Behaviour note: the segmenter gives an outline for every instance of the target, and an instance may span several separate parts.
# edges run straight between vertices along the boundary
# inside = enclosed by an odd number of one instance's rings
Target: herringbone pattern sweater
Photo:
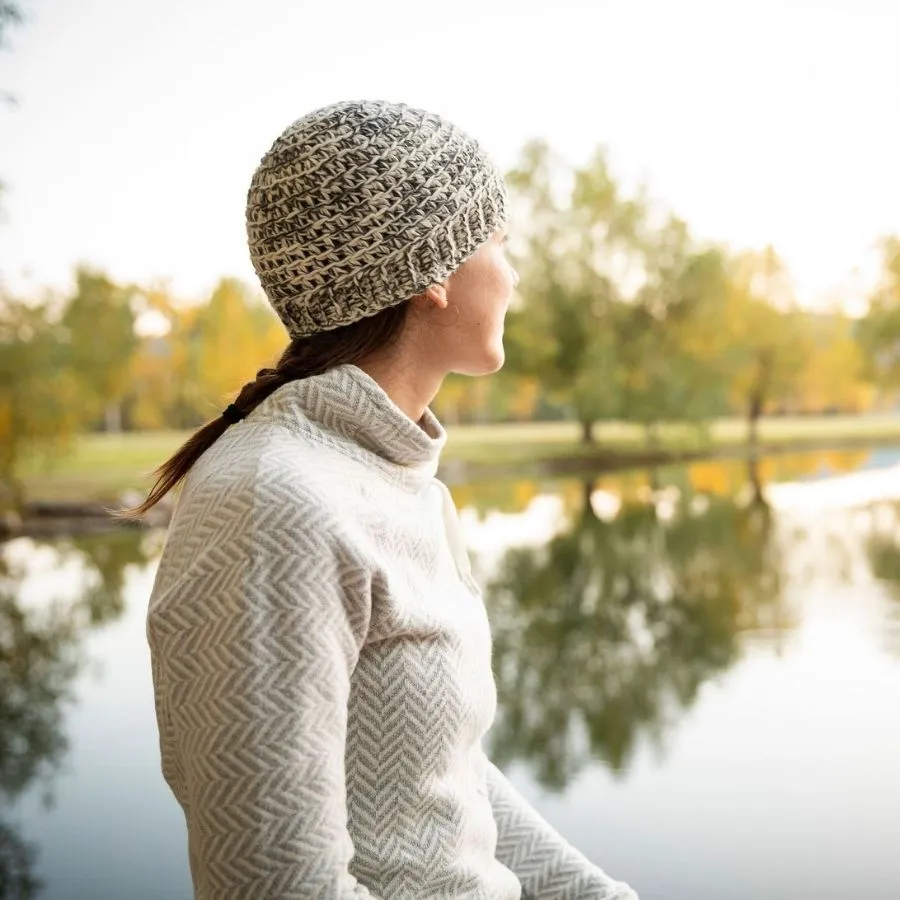
[[[206,452],[188,477],[174,516],[150,600],[148,627],[164,775],[186,815],[194,893],[203,900],[266,898],[483,898],[489,900],[635,897],[569,846],[536,814],[485,756],[480,743],[496,712],[489,628],[479,589],[472,580],[449,493],[434,477],[446,433],[429,411],[418,426],[398,409],[376,383],[355,366],[340,366],[326,374],[283,386]]]

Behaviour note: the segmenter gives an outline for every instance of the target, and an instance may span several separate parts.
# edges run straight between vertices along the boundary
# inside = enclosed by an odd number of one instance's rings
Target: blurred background
[[[507,173],[513,202],[510,248],[522,280],[506,326],[507,365],[490,379],[448,378],[433,406],[450,431],[441,474],[453,490],[493,625],[500,709],[486,749],[537,808],[581,850],[648,900],[897,899],[900,888],[900,320],[900,7],[880,0],[718,0],[455,4],[256,1],[0,0],[0,898],[169,900],[191,896],[183,819],[161,776],[143,619],[171,505],[140,526],[112,525],[105,507],[139,501],[152,483],[152,470],[281,352],[287,337],[259,290],[246,250],[243,213],[250,174],[273,140],[295,117],[334,100],[376,96],[441,112],[477,136]]]

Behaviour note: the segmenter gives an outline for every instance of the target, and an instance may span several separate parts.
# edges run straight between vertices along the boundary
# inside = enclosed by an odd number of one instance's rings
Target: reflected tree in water
[[[124,589],[128,571],[131,566],[144,567],[156,550],[156,543],[152,537],[148,541],[148,532],[131,527],[123,527],[110,532],[92,533],[70,538],[71,548],[81,556],[90,573],[81,600],[81,608],[92,626],[97,626],[116,620],[124,611],[125,596]]]
[[[702,682],[733,664],[739,652],[738,635],[741,630],[784,626],[780,549],[774,535],[773,518],[757,479],[751,474],[751,497],[743,501],[670,490],[656,493],[654,502],[628,502],[609,520],[597,516],[591,503],[592,483],[584,483],[584,501],[570,528],[541,548],[509,549],[485,593],[494,631],[494,663],[500,706],[490,737],[492,755],[500,765],[519,759],[529,760],[543,786],[559,790],[593,758],[602,758],[615,773],[625,770],[641,734],[662,748],[664,735],[696,697]]]
[[[882,503],[874,506],[870,511],[872,515],[872,525],[866,541],[866,552],[873,576],[887,586],[890,595],[895,600],[900,601],[900,503]],[[900,605],[895,605],[889,616],[891,621],[886,631],[887,649],[891,653],[900,657]]]
[[[6,806],[35,780],[48,774],[59,762],[67,746],[61,730],[61,705],[77,667],[74,646],[77,631],[70,615],[56,611],[38,621],[17,603],[16,578],[5,560],[0,557],[0,797]],[[36,852],[34,847],[22,839],[11,824],[0,819],[0,898],[26,898],[35,896],[41,885],[32,872]]]
[[[51,802],[50,782],[69,746],[63,728],[65,707],[72,699],[72,682],[84,662],[81,642],[85,629],[116,619],[124,610],[123,585],[129,564],[147,564],[149,551],[145,533],[133,528],[109,534],[75,538],[49,545],[33,544],[35,553],[50,547],[57,552],[59,565],[75,555],[84,566],[83,591],[76,599],[63,603],[49,597],[26,603],[21,588],[28,574],[27,565],[11,561],[20,555],[7,553],[8,547],[0,546],[0,805],[7,809],[28,789],[43,785],[45,802]],[[20,835],[14,822],[0,815],[0,899],[23,900],[39,895],[41,885],[34,873],[37,849]]]
[[[867,553],[872,569],[873,575],[878,579],[889,584],[895,597],[900,600],[900,503],[878,504],[872,511],[875,520],[866,544]]]

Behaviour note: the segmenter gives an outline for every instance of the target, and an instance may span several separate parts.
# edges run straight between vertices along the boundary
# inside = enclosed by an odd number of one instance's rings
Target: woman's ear
[[[423,292],[412,299],[412,302],[417,306],[422,309],[434,308],[442,310],[448,308],[449,302],[446,286],[442,284],[431,284]]]

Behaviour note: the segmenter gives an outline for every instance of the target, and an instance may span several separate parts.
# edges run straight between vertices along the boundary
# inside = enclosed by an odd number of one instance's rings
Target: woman
[[[261,160],[248,192],[247,225],[251,258],[266,294],[290,334],[290,343],[275,369],[263,369],[219,418],[200,429],[166,465],[140,513],[186,476],[150,599],[148,628],[164,776],[185,812],[195,896],[210,898],[632,898],[635,894],[588,862],[546,824],[487,759],[480,745],[496,711],[489,628],[478,587],[472,579],[452,500],[435,475],[446,434],[428,407],[447,372],[487,375],[503,365],[503,320],[517,279],[503,251],[507,200],[502,178],[474,140],[434,114],[383,102],[347,102],[318,110],[290,125]]]

